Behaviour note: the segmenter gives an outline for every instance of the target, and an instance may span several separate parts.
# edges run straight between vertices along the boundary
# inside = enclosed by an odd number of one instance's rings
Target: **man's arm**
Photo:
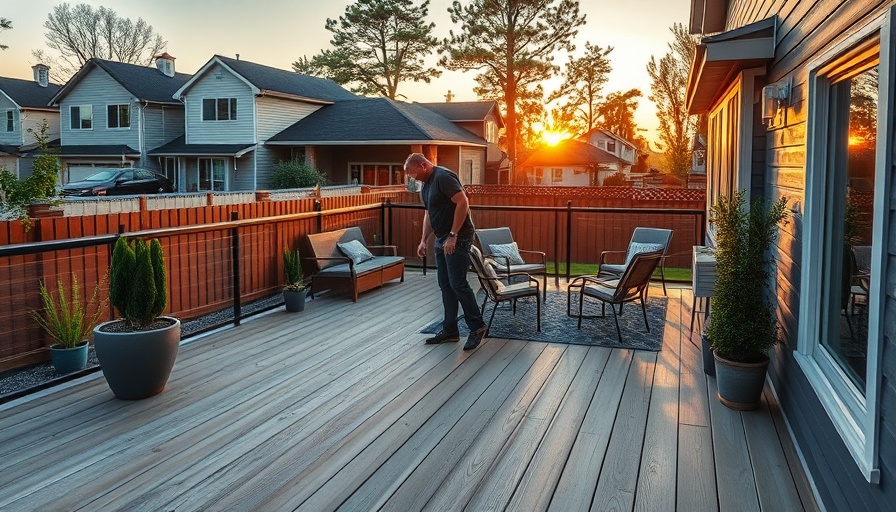
[[[428,211],[425,211],[424,219],[423,222],[422,235],[420,243],[418,246],[417,251],[418,256],[422,257],[425,255],[426,247],[426,242],[429,237],[432,233],[432,228],[430,223]]]
[[[455,208],[451,231],[455,234],[459,232],[463,225],[467,214],[469,210],[469,201],[462,189],[451,196],[451,201],[455,203]],[[455,252],[457,236],[447,238],[444,244],[444,250],[446,254],[452,254]]]

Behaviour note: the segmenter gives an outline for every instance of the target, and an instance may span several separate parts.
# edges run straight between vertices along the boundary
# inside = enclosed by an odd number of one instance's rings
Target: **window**
[[[562,183],[563,179],[563,169],[561,168],[552,168],[552,182],[557,184]]]
[[[107,106],[107,127],[111,129],[122,128],[130,128],[130,104],[114,104]]]
[[[486,123],[486,141],[490,143],[499,143],[499,130],[496,122],[489,119]]]
[[[80,130],[82,129],[87,130],[92,129],[92,124],[93,114],[91,105],[81,105],[79,106],[71,106],[70,109],[71,121],[70,126],[72,130]]]
[[[606,145],[607,145],[605,140],[598,140],[597,143],[597,147],[604,149],[606,149]]]
[[[6,131],[9,132],[15,131],[15,111],[11,110],[6,111]]]
[[[178,171],[177,158],[173,157],[164,157],[162,163],[162,172],[171,182],[176,192],[177,191],[179,182],[179,175]]]
[[[886,185],[892,179],[892,158],[886,151],[886,133],[892,133],[893,111],[882,112],[879,98],[892,91],[886,54],[890,49],[880,44],[880,18],[874,26],[866,27],[810,64],[805,211],[803,218],[803,276],[800,292],[799,346],[795,356],[856,462],[869,482],[879,482],[877,425],[881,423],[879,396],[884,325],[886,241],[885,216],[891,207]]]
[[[237,119],[237,98],[204,98],[202,104],[203,108],[202,117],[203,121],[212,121],[233,120]]]
[[[376,186],[398,185],[406,183],[403,164],[395,163],[349,163],[349,179],[351,183],[356,184]]]
[[[204,158],[199,158],[199,180],[198,191],[222,191],[226,190],[226,185],[225,181],[226,175],[226,165],[224,159]]]
[[[614,153],[616,152],[616,141],[607,141],[607,151]]]

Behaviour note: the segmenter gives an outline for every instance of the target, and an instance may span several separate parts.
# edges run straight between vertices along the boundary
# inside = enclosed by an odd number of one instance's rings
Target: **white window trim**
[[[18,110],[12,109],[7,109],[2,117],[3,129],[4,133],[16,133],[18,125],[17,120],[18,116],[16,114]],[[12,130],[7,130],[10,114],[12,117]]]
[[[199,103],[200,113],[199,118],[201,123],[218,123],[237,122],[239,119],[239,115],[238,111],[239,105],[238,98],[234,97],[202,97]],[[234,110],[234,117],[226,119],[217,119],[217,102],[221,100],[228,100],[228,115],[230,111],[229,103],[232,102],[237,106]],[[205,119],[204,113],[205,111],[205,100],[215,100],[215,119]]]
[[[886,114],[895,108],[892,95],[896,65],[891,47],[894,43],[892,19],[896,8],[890,9],[809,63],[806,182],[802,252],[804,269],[800,295],[799,338],[795,358],[867,481],[874,484],[880,481],[879,454],[879,428],[884,308],[885,300],[881,286],[885,270],[883,263],[888,223],[890,176],[892,167],[890,142],[893,138],[894,124]],[[819,202],[825,189],[827,120],[828,114],[827,88],[819,85],[818,69],[835,60],[861,41],[878,32],[880,36],[878,127],[875,168],[875,197],[873,214],[872,275],[882,277],[872,280],[868,297],[869,331],[865,395],[861,393],[826,350],[817,343],[821,332],[821,317],[819,299],[822,287],[822,263],[816,255],[821,254],[824,242],[824,215],[816,213],[824,207]]]
[[[222,161],[224,165],[224,188],[222,191],[230,191],[229,178],[228,159],[219,157],[201,157],[197,159],[196,176],[197,192],[222,192],[214,190],[214,185],[215,181],[214,176],[214,161]],[[201,189],[201,161],[208,160],[210,164],[210,183],[211,189]]]
[[[131,110],[131,103],[107,103],[105,111],[106,117],[106,129],[115,131],[122,130],[131,130],[132,120],[133,116]],[[129,125],[125,127],[120,126],[114,127],[109,126],[110,118],[109,120],[108,111],[111,106],[119,107],[122,106],[126,106],[128,110],[129,121]],[[120,118],[119,123],[120,125]]]
[[[72,131],[93,131],[95,124],[95,117],[92,104],[78,104],[74,105],[69,105],[69,118],[68,129]],[[71,127],[72,121],[75,118],[72,112],[72,108],[79,108],[79,114],[78,119],[81,120],[80,113],[81,109],[88,107],[91,109],[91,114],[90,118],[91,124],[90,128],[84,128],[80,126],[76,128]]]

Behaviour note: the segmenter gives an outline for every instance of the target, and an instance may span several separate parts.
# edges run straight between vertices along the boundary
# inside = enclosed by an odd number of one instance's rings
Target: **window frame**
[[[378,162],[363,161],[352,161],[347,163],[346,171],[347,183],[354,183],[353,179],[357,178],[357,185],[370,186],[384,186],[407,185],[408,181],[408,177],[404,171],[403,163],[382,161]],[[381,167],[388,167],[389,179],[389,183],[384,184],[380,183],[365,183],[363,178],[365,170],[373,173],[376,182],[384,171]],[[401,175],[401,183],[395,180],[396,174]],[[353,176],[356,171],[358,176]]]
[[[238,120],[238,105],[237,98],[233,97],[215,97],[213,98],[202,98],[200,103],[201,107],[200,117],[202,122],[225,122]],[[227,102],[227,110],[228,118],[220,118],[222,102]],[[205,114],[208,112],[208,102],[214,102],[214,108],[210,110],[215,116],[209,117]]]
[[[804,270],[800,290],[799,338],[794,356],[851,455],[868,483],[880,483],[879,431],[884,309],[887,301],[882,286],[886,269],[884,265],[888,229],[889,194],[893,161],[891,157],[894,122],[887,117],[894,107],[894,73],[896,69],[892,47],[894,43],[892,19],[896,8],[891,8],[853,33],[844,38],[808,63],[808,92],[805,200],[802,249]],[[826,73],[839,64],[848,65],[851,53],[874,37],[878,37],[879,77],[873,218],[871,275],[877,277],[871,280],[867,304],[869,317],[866,379],[864,396],[820,342],[823,303],[821,297],[824,275],[821,254],[830,247],[826,246],[824,206],[829,184],[827,175],[830,95],[832,82]]]
[[[228,190],[228,172],[227,159],[223,158],[208,157],[197,159],[197,191],[202,192],[219,192]],[[202,181],[203,164],[208,161],[210,176],[208,180],[210,188],[202,188],[203,179]],[[222,164],[223,176],[222,180],[215,180],[215,162],[219,162]],[[215,188],[215,183],[221,183],[223,187],[219,190]]]
[[[79,105],[70,105],[69,109],[70,121],[69,126],[71,130],[81,131],[84,130],[94,130],[94,120],[92,104],[81,104]],[[83,109],[89,109],[90,113],[89,118],[85,119],[81,114]],[[86,120],[90,122],[88,127],[84,127],[84,121]],[[77,126],[75,126],[75,122],[76,118],[79,121]],[[78,113],[76,117],[75,113],[75,109],[77,109]]]
[[[6,118],[5,122],[6,126],[6,132],[10,133],[16,131],[16,110],[12,109],[6,110]]]
[[[130,130],[131,126],[131,111],[130,113],[131,105],[128,103],[109,103],[106,105],[107,129],[114,130]],[[123,109],[127,114],[127,126],[121,126],[121,114]],[[115,112],[115,116],[118,126],[111,126],[113,112]]]

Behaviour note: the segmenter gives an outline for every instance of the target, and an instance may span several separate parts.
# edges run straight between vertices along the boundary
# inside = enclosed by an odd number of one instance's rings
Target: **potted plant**
[[[92,330],[99,320],[105,305],[99,294],[102,282],[96,285],[90,298],[85,302],[81,292],[81,288],[76,273],[71,273],[71,287],[68,292],[61,278],[57,280],[57,287],[55,291],[50,291],[42,280],[39,284],[39,291],[43,307],[42,311],[31,311],[32,316],[55,342],[50,347],[52,364],[58,373],[65,374],[85,369],[88,358],[88,348]]]
[[[773,260],[769,255],[769,250],[778,233],[778,225],[787,218],[786,199],[782,198],[770,204],[761,199],[755,200],[748,210],[744,191],[739,191],[731,197],[721,197],[711,208],[711,221],[716,227],[716,267],[717,277],[714,290],[712,312],[708,320],[707,335],[712,344],[720,402],[729,407],[740,410],[754,410],[759,404],[769,360],[767,352],[777,341],[778,327],[775,308],[770,299],[770,282]]]
[[[286,247],[283,252],[283,259],[286,284],[283,294],[286,310],[290,312],[300,312],[304,310],[307,292],[306,283],[302,274],[300,255],[298,249],[292,250]]]
[[[118,398],[135,400],[156,395],[164,389],[177,355],[180,339],[180,321],[172,317],[160,316],[167,305],[167,281],[164,255],[159,241],[155,238],[148,244],[138,238],[129,243],[123,236],[115,244],[111,261],[110,300],[122,318],[101,324],[94,329],[95,351],[104,375],[112,391]]]

